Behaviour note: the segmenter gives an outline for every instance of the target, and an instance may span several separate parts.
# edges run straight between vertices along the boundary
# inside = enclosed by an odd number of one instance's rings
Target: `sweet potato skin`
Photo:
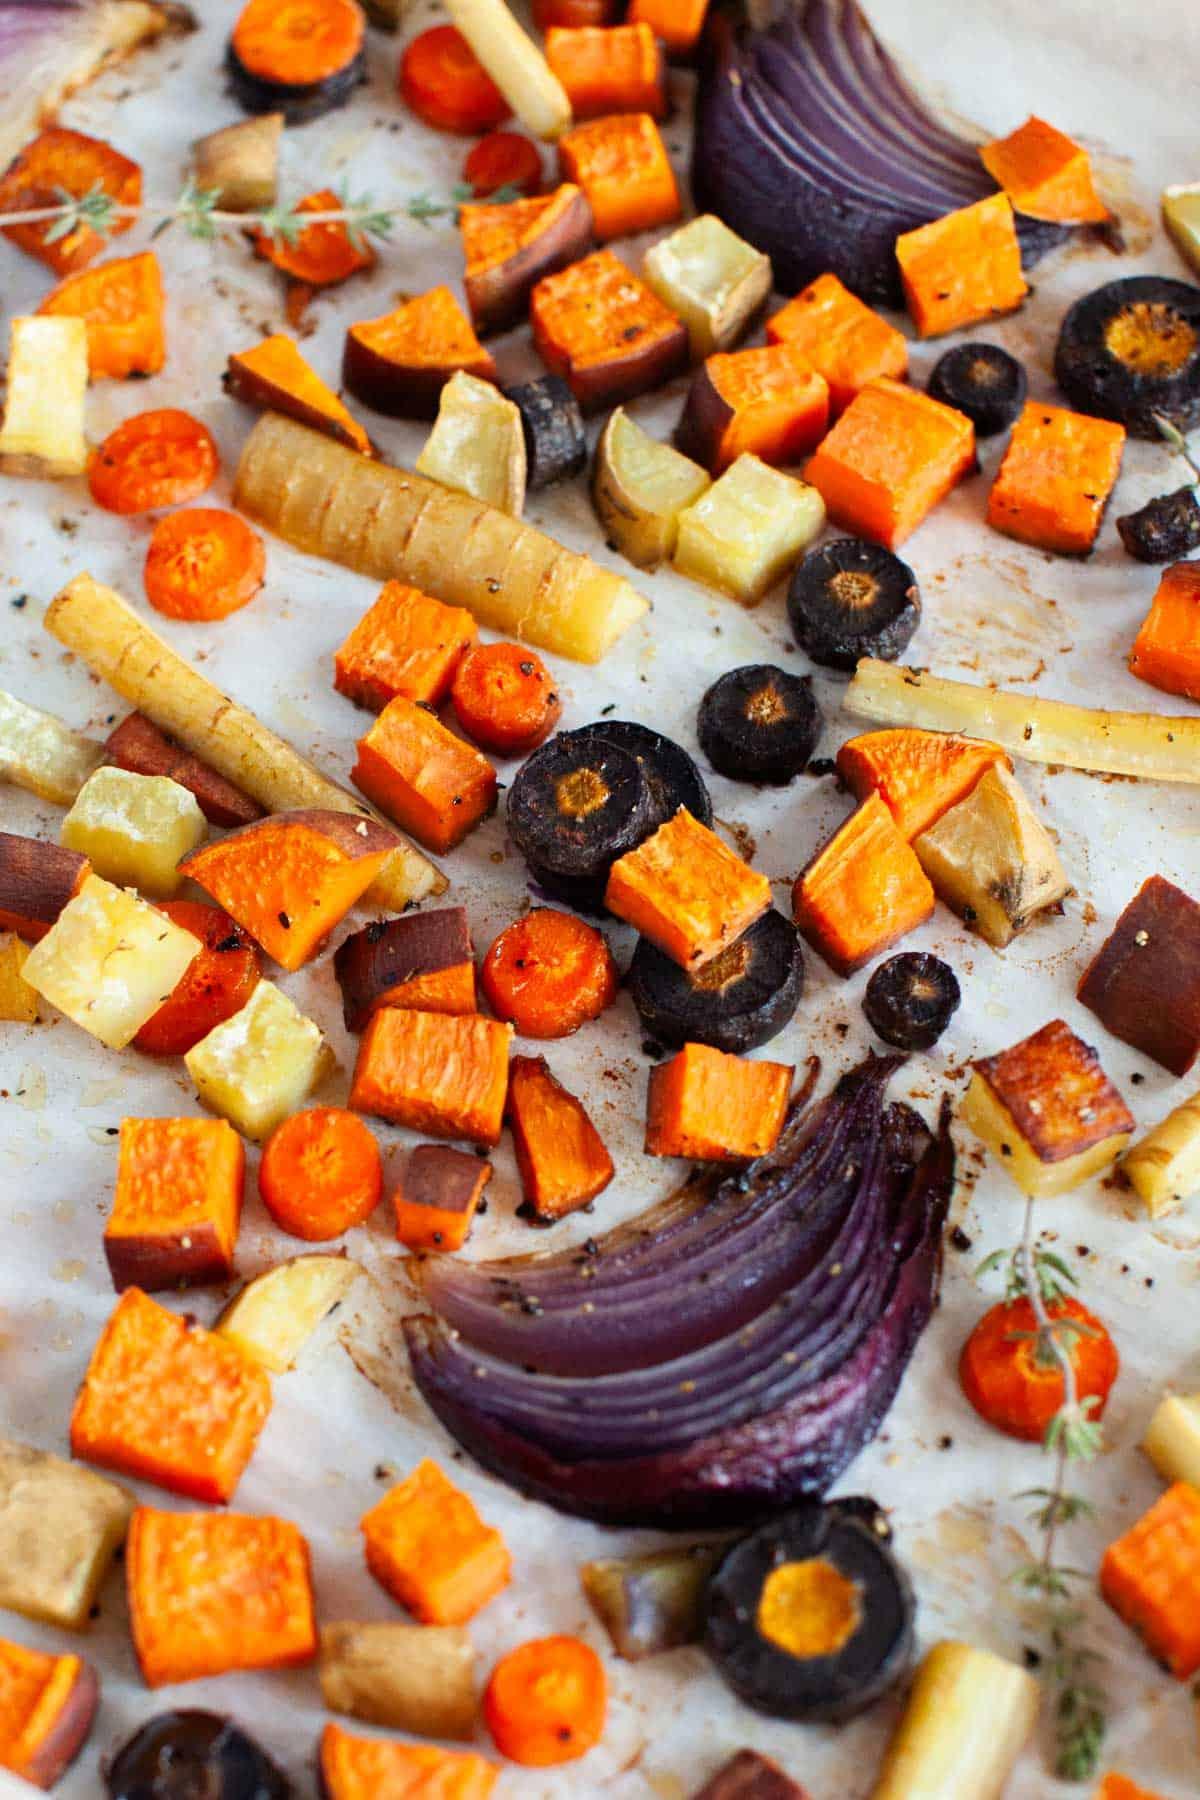
[[[135,1286],[145,1291],[227,1280],[231,1274],[244,1185],[245,1159],[241,1140],[225,1121],[203,1119],[147,1120],[123,1119],[116,1199],[104,1236],[105,1255],[116,1291]],[[145,1227],[141,1230],[130,1229],[136,1220]]]
[[[378,328],[384,321],[372,321],[350,327],[345,340],[342,368],[342,384],[369,408],[389,416],[435,419],[442,389],[459,368],[483,380],[496,380],[495,360],[478,343],[451,290],[440,287],[397,310],[405,314],[420,307],[416,335],[392,344]],[[431,352],[420,342],[420,329],[442,331],[447,339],[441,352]]]
[[[463,282],[472,322],[481,334],[505,329],[524,318],[532,291],[538,280],[567,267],[583,256],[593,239],[592,211],[581,190],[572,183],[563,183],[552,197],[499,206],[471,205],[461,208],[460,221],[467,261]],[[501,260],[490,260],[476,252],[473,259],[473,245],[480,241],[487,214],[512,213],[520,206],[531,208],[531,218],[536,220],[536,230],[522,237]]]
[[[37,1702],[38,1711],[46,1704],[47,1690],[53,1689],[59,1702],[58,1709],[46,1733],[17,1760],[8,1762],[0,1755],[0,1767],[7,1767],[35,1787],[45,1790],[51,1789],[77,1756],[90,1733],[99,1702],[100,1688],[96,1670],[88,1660],[73,1655],[45,1659],[54,1662],[45,1689]],[[23,1665],[40,1654],[0,1642],[0,1683],[3,1679],[6,1656],[16,1656]]]
[[[591,1203],[610,1183],[615,1172],[611,1157],[581,1103],[554,1078],[544,1058],[514,1057],[511,1062],[507,1107],[516,1158],[529,1215],[536,1223],[549,1224]]]
[[[411,1151],[392,1199],[398,1239],[412,1251],[452,1252],[461,1248],[468,1236],[483,1193],[493,1174],[492,1165],[473,1155],[444,1146],[422,1145]]]
[[[74,897],[92,871],[87,857],[54,843],[0,831],[0,930],[10,930],[29,942],[36,942],[46,935],[67,903]]]
[[[1157,874],[1149,878],[1127,906],[1079,982],[1078,999],[1115,1035],[1180,1077],[1187,1073],[1200,1053],[1200,903]]]
[[[361,1032],[378,1008],[389,1005],[459,1014],[476,1012],[473,949],[465,907],[451,907],[373,923],[343,940],[334,956],[334,973],[342,992],[344,1021],[348,1031]]]
[[[829,416],[829,389],[824,377],[812,369],[803,353],[785,342],[760,348],[710,356],[694,377],[676,436],[677,448],[718,477],[743,453],[750,453],[773,465],[796,464],[817,445],[827,428]]]
[[[104,746],[106,760],[118,768],[149,776],[165,776],[191,791],[209,823],[225,829],[249,824],[263,816],[263,809],[247,795],[196,756],[177,745],[140,713],[131,714],[109,734]]]
[[[301,422],[364,454],[373,454],[367,432],[342,409],[334,412],[316,403],[316,396],[310,399],[271,376],[259,361],[252,361],[253,352],[230,354],[223,379],[223,386],[229,395],[258,410],[284,411]],[[254,348],[262,352],[277,340],[270,338]]]
[[[693,1796],[693,1800],[808,1800],[807,1791],[791,1780],[776,1763],[751,1750],[741,1750],[711,1778],[709,1782]]]

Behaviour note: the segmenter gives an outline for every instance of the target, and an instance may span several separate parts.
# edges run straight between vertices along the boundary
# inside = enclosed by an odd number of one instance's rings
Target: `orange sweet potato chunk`
[[[796,464],[819,443],[827,428],[829,415],[829,389],[824,377],[811,367],[805,352],[790,343],[778,344],[710,356],[694,377],[677,435],[679,449],[718,476],[743,454],[752,454],[773,465]]]
[[[767,321],[766,332],[770,343],[791,343],[828,383],[831,414],[836,420],[867,383],[883,376],[901,380],[908,370],[908,350],[905,335],[849,291],[834,274],[826,274],[813,281]]]
[[[964,415],[921,392],[884,377],[870,382],[859,392],[807,464],[806,479],[821,492],[830,515],[841,527],[895,550],[976,463],[974,427]]]
[[[536,348],[550,370],[565,379],[585,412],[616,404],[661,384],[685,367],[688,356],[688,334],[680,319],[612,251],[602,250],[538,282],[531,295],[530,316]]]
[[[65,193],[78,199],[98,190],[120,206],[138,206],[142,195],[142,174],[139,165],[104,141],[61,126],[50,126],[24,147],[0,179],[0,211],[9,213],[57,205]],[[5,227],[4,236],[60,276],[79,270],[103,250],[107,237],[85,223],[48,242],[45,221]],[[134,222],[133,217],[114,214],[107,235],[126,233]]]
[[[398,696],[438,706],[448,694],[460,659],[479,637],[476,622],[466,609],[448,606],[399,581],[388,581],[373,604],[335,654],[335,688],[356,704],[377,713]]]
[[[1110,1772],[1105,1776],[1095,1794],[1094,1800],[1165,1800],[1165,1797],[1156,1792],[1144,1788],[1119,1772]]]
[[[990,494],[987,515],[989,525],[1019,541],[1062,554],[1086,554],[1094,545],[1106,505],[1119,473],[1126,434],[1122,425],[1039,402],[1027,402],[1016,424]]]
[[[349,1107],[429,1135],[494,1145],[500,1137],[508,1079],[508,1051],[513,1027],[478,1015],[464,1016],[385,1006],[369,1020],[361,1040],[349,1100]]]
[[[136,1286],[144,1290],[226,1280],[231,1275],[241,1213],[244,1179],[244,1150],[239,1136],[225,1120],[192,1118],[126,1118],[121,1122],[117,1180],[113,1207],[104,1234],[104,1249],[117,1291]]]
[[[629,112],[606,116],[575,127],[559,140],[559,159],[564,179],[580,187],[591,207],[596,238],[601,242],[667,225],[681,216],[682,206],[676,181],[659,129],[648,112]]]
[[[277,1518],[206,1512],[184,1514],[140,1507],[133,1514],[126,1550],[127,1586],[132,1636],[143,1678],[150,1688],[241,1670],[291,1667],[311,1661],[317,1652],[317,1638],[307,1542],[294,1524]]]
[[[323,1800],[398,1800],[428,1796],[430,1800],[489,1800],[500,1771],[479,1754],[355,1735],[332,1722],[325,1726],[320,1743],[320,1775]]]
[[[92,379],[151,376],[162,369],[166,356],[164,313],[165,299],[159,262],[152,251],[121,258],[112,258],[69,275],[37,306],[40,315],[83,317],[87,329],[89,372]]]
[[[847,741],[837,753],[837,773],[860,802],[876,792],[888,808],[902,836],[910,843],[937,822],[950,808],[969,795],[984,772],[997,763],[1011,769],[1011,759],[1000,747],[981,740],[912,728],[896,728],[867,733]]]
[[[392,1200],[397,1237],[408,1249],[419,1252],[452,1252],[462,1248],[467,1239],[484,1190],[493,1176],[492,1165],[476,1156],[444,1145],[420,1145],[409,1154]]]
[[[220,1337],[162,1307],[135,1286],[124,1292],[96,1345],[73,1409],[70,1432],[73,1455],[200,1501],[223,1502],[232,1497],[271,1408],[271,1387],[265,1371]]]
[[[507,1585],[511,1574],[511,1556],[499,1531],[484,1524],[470,1498],[451,1483],[436,1464],[426,1459],[404,1480],[390,1490],[361,1520],[368,1568],[385,1589],[422,1624],[463,1625]]]
[[[933,914],[935,893],[910,845],[905,841],[880,795],[874,792],[821,850],[798,879],[793,890],[794,919],[804,936],[837,973],[847,975],[878,955]]]
[[[441,853],[452,849],[494,808],[498,789],[496,769],[483,754],[450,731],[432,712],[401,694],[391,700],[361,740],[351,779],[370,800],[425,847]]]
[[[0,1639],[0,1769],[7,1769],[35,1787],[49,1790],[73,1760],[89,1734],[98,1704],[99,1686],[93,1666],[77,1655],[52,1655]]]
[[[368,435],[337,396],[307,363],[293,340],[284,334],[273,334],[244,352],[230,354],[223,382],[227,392],[250,405],[286,414],[365,454],[372,454]]]
[[[750,867],[683,806],[675,815],[637,848],[618,859],[611,869],[604,900],[609,910],[641,932],[683,968],[697,969],[742,935],[771,904],[770,881]]]
[[[986,169],[1008,196],[1015,210],[1029,217],[1067,224],[1103,223],[1110,212],[1096,193],[1089,155],[1083,147],[1043,119],[1033,116],[1008,136],[982,145],[979,153]]]
[[[645,1149],[649,1155],[686,1157],[698,1161],[750,1160],[772,1149],[782,1130],[795,1071],[792,1065],[747,1060],[703,1045],[688,1043],[669,1061],[653,1068],[649,1079]]]
[[[511,1062],[508,1108],[516,1158],[527,1208],[537,1222],[552,1223],[589,1203],[611,1183],[615,1170],[611,1157],[581,1102],[555,1079],[544,1058],[514,1057]]]
[[[1108,1547],[1099,1570],[1101,1591],[1108,1604],[1142,1638],[1150,1652],[1179,1680],[1189,1680],[1200,1668],[1200,1491],[1186,1482],[1177,1482],[1120,1538]]]
[[[1200,701],[1200,563],[1182,562],[1164,570],[1148,613],[1138,633],[1129,658],[1129,668],[1135,676],[1162,691]]]
[[[1012,204],[1006,194],[998,193],[903,234],[896,239],[896,253],[909,312],[921,338],[935,337],[1016,309],[1027,295]]]

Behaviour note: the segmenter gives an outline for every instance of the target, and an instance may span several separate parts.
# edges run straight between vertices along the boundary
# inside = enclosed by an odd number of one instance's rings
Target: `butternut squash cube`
[[[86,1630],[97,1594],[115,1554],[124,1540],[135,1502],[130,1492],[76,1462],[0,1437],[0,1607],[73,1631]]]
[[[679,573],[718,590],[747,606],[754,605],[787,572],[820,533],[826,522],[826,507],[817,488],[772,468],[755,455],[743,454],[695,502],[679,513],[673,563]]]
[[[0,1022],[34,1024],[38,1017],[38,997],[34,988],[24,979],[23,970],[29,952],[27,947],[14,932],[0,932]]]
[[[772,283],[771,259],[750,245],[713,214],[703,214],[689,221],[647,251],[641,268],[646,284],[686,326],[693,360],[700,361],[717,352],[731,349],[770,294]]]
[[[1111,215],[1095,191],[1089,155],[1083,147],[1042,119],[1032,116],[1008,136],[982,145],[979,154],[986,169],[1008,195],[1015,210],[1024,216],[1072,225],[1102,223]]]
[[[822,495],[830,516],[839,526],[895,550],[976,463],[975,434],[970,420],[954,409],[896,381],[882,378],[870,382],[858,393],[808,463],[805,477]]]
[[[114,1203],[104,1234],[104,1250],[116,1290],[136,1286],[146,1291],[228,1279],[232,1272],[243,1198],[244,1151],[236,1132],[225,1120],[190,1118],[122,1119]]]
[[[185,1055],[184,1061],[201,1103],[229,1120],[243,1135],[260,1142],[286,1116],[299,1109],[332,1064],[332,1055],[317,1025],[301,1013],[293,1001],[271,982],[262,979],[241,1011],[217,1026]]]
[[[683,210],[678,187],[659,129],[649,113],[632,111],[604,116],[577,126],[558,139],[558,154],[563,177],[581,188],[593,214],[595,238],[601,243],[675,222]]]
[[[991,526],[1014,539],[1054,553],[1084,555],[1093,547],[1108,499],[1119,473],[1126,433],[1122,425],[1039,402],[1028,402],[1015,425],[989,497],[987,517]]]
[[[968,796],[949,809],[930,829],[915,839],[912,846],[937,895],[988,942],[999,949],[1027,927],[1038,914],[1059,903],[1071,890],[1051,837],[1012,774],[999,763],[987,769]]]
[[[794,921],[808,941],[837,973],[848,976],[926,920],[934,911],[935,893],[911,846],[903,838],[879,794],[872,794],[819,852],[801,874],[793,888]]]
[[[1006,1051],[977,1061],[959,1116],[1000,1160],[1008,1175],[1027,1195],[1044,1196],[1065,1193],[1112,1164],[1128,1144],[1135,1124],[1130,1112],[1101,1067],[1095,1050],[1077,1037],[1060,1018]]]
[[[386,1007],[373,1014],[362,1036],[348,1104],[351,1108],[438,1138],[459,1138],[494,1146],[500,1137],[508,1079],[508,1055],[513,1026],[477,1015],[465,1016]]]
[[[1006,194],[998,193],[899,236],[896,241],[896,256],[910,314],[921,338],[938,336],[1018,308],[1029,290],[1023,276],[1012,203]]]
[[[771,904],[771,883],[728,848],[716,834],[681,806],[674,816],[634,850],[617,859],[610,872],[604,901],[610,911],[631,924],[683,968],[698,969],[740,937]]]
[[[400,695],[390,702],[358,744],[358,755],[351,779],[370,800],[426,847],[442,853],[457,845],[495,806],[498,785],[495,767],[479,751],[452,732],[427,709]]]
[[[609,1185],[615,1172],[612,1159],[581,1102],[555,1079],[544,1058],[518,1057],[512,1058],[507,1109],[526,1208],[537,1222],[551,1223],[588,1204]]]
[[[64,846],[88,857],[98,875],[119,885],[136,887],[153,896],[168,898],[176,893],[183,879],[178,864],[207,837],[207,822],[194,794],[168,778],[137,774],[115,766],[103,766],[88,778],[63,822],[60,836]]]
[[[1200,564],[1183,561],[1168,568],[1162,574],[1149,611],[1138,632],[1129,657],[1131,674],[1160,690],[1200,701]]]
[[[1173,1484],[1124,1535],[1108,1546],[1100,1566],[1100,1588],[1105,1599],[1123,1621],[1140,1636],[1149,1652],[1179,1680],[1189,1680],[1200,1668],[1200,1492],[1185,1481]]]
[[[826,274],[813,281],[767,321],[766,330],[769,343],[791,343],[828,383],[831,414],[836,420],[867,383],[882,376],[902,380],[908,370],[908,350],[905,335],[848,290],[834,274]]]
[[[649,1079],[645,1149],[648,1155],[685,1157],[698,1161],[750,1160],[772,1150],[782,1130],[795,1071],[793,1066],[746,1059],[691,1042],[668,1061],[652,1068]]]
[[[452,1484],[437,1465],[426,1459],[404,1480],[391,1489],[360,1521],[368,1568],[381,1585],[422,1624],[463,1625],[509,1583],[512,1561],[500,1532],[484,1524],[470,1498]]]
[[[399,581],[389,581],[335,654],[335,688],[358,705],[377,713],[398,695],[437,706],[449,693],[457,666],[466,650],[478,640],[478,627],[467,609],[448,606]]]

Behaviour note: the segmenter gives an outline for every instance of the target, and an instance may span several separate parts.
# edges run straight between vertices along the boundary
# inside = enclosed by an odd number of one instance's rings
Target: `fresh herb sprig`
[[[1200,464],[1191,451],[1185,436],[1168,416],[1160,412],[1153,412],[1152,416],[1154,423],[1162,437],[1176,455],[1184,461],[1200,488]]]

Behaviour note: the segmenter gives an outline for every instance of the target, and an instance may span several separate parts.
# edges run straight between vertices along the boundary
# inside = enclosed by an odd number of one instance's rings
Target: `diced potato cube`
[[[135,1502],[133,1496],[119,1485],[78,1464],[7,1439],[0,1439],[0,1607],[77,1632],[86,1628],[93,1602],[113,1556],[124,1540]]]
[[[1170,1212],[1187,1197],[1200,1190],[1200,1094],[1196,1094],[1173,1111],[1129,1150],[1123,1161],[1123,1172],[1145,1205],[1150,1218],[1158,1218]]]
[[[185,1063],[202,1103],[229,1120],[244,1135],[256,1141],[265,1137],[279,1122],[300,1107],[331,1064],[332,1056],[320,1031],[277,986],[266,980],[259,982],[245,1008],[218,1026],[185,1055]]]
[[[417,471],[446,487],[467,494],[517,518],[522,514],[526,492],[527,462],[523,425],[519,409],[493,385],[461,370],[455,373],[442,391],[437,419],[415,465]]]
[[[913,848],[938,896],[995,947],[1004,947],[1041,912],[1063,899],[1071,889],[1052,840],[1016,780],[1003,766],[996,766],[986,771],[971,792],[914,841]]]
[[[1170,1483],[1182,1480],[1200,1488],[1200,1395],[1165,1395],[1156,1409],[1142,1443],[1142,1448],[1164,1480]]]
[[[816,489],[771,467],[752,454],[743,454],[694,504],[679,515],[674,565],[681,573],[725,593],[746,605],[753,605],[781,578],[819,534],[825,523],[825,503]]]
[[[639,567],[654,568],[671,556],[677,543],[679,516],[685,508],[692,506],[711,485],[708,472],[670,446],[652,438],[620,407],[610,417],[598,445],[592,480],[592,500],[605,533],[623,555]]]
[[[310,1254],[298,1256],[255,1277],[227,1304],[216,1324],[215,1331],[272,1373],[283,1373],[292,1366],[308,1338],[323,1319],[342,1300],[361,1271],[360,1265],[344,1256]]]
[[[38,1016],[37,993],[24,978],[23,971],[29,948],[12,932],[2,932],[0,936],[0,1021],[30,1024],[36,1022]]]
[[[24,979],[74,1022],[114,1050],[125,1047],[174,990],[201,947],[199,940],[137,896],[92,874],[25,960]]]
[[[103,752],[100,744],[71,730],[62,721],[0,690],[0,780],[7,780],[56,805],[69,806],[100,762]]]
[[[64,846],[86,855],[97,872],[106,879],[164,898],[174,894],[182,882],[177,863],[205,839],[207,828],[205,817],[193,793],[167,777],[142,775],[113,766],[102,766],[88,779],[63,822],[60,839]]]
[[[87,467],[88,449],[84,431],[85,402],[89,378],[87,324],[82,317],[38,316],[12,319],[3,427],[0,431],[0,466],[12,473],[61,477],[83,474]]]
[[[772,290],[771,260],[742,239],[715,215],[705,214],[695,218],[652,247],[643,260],[643,275],[647,284],[687,327],[693,360],[701,361],[716,352],[727,350],[736,342]]]

